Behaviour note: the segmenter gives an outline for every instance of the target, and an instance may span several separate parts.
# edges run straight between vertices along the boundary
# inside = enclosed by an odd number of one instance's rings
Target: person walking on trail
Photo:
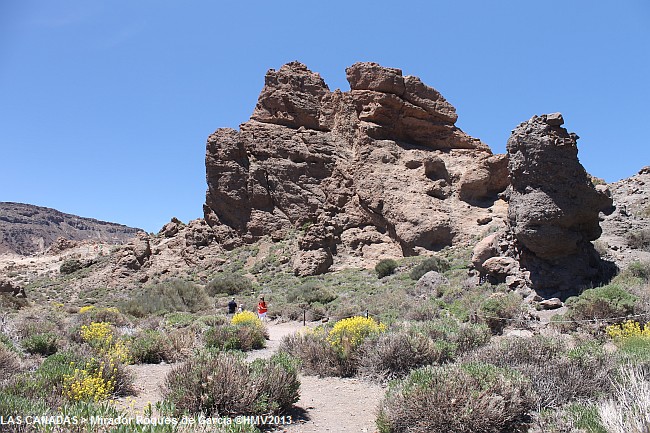
[[[264,299],[264,296],[260,296],[260,299],[258,303],[258,316],[261,320],[266,321],[266,318],[268,309],[267,304]]]
[[[235,314],[235,313],[237,310],[237,303],[235,302],[235,298],[232,298],[230,302],[228,304],[228,314]]]

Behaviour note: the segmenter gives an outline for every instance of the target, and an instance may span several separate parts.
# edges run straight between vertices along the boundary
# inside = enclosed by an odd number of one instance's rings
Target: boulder
[[[441,274],[435,271],[430,271],[425,274],[417,281],[415,289],[417,293],[424,294],[437,294],[437,289],[442,285],[449,283],[448,279]]]
[[[489,259],[498,255],[499,254],[498,245],[498,233],[492,233],[477,243],[472,252],[471,262],[474,268],[485,273],[486,271],[483,267],[483,263]]]
[[[519,264],[514,258],[506,257],[493,257],[486,260],[480,267],[485,270],[486,273],[492,276],[505,279],[506,276],[516,274],[519,269]]]
[[[560,299],[555,297],[556,298],[552,298],[540,301],[539,304],[540,307],[545,310],[549,310],[561,308],[564,304],[563,303]]]

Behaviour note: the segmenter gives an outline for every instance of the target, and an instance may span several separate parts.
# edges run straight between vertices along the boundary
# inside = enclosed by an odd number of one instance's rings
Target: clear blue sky
[[[201,217],[205,191],[204,151],[206,137],[218,127],[236,127],[251,115],[267,70],[297,59],[322,75],[330,87],[348,90],[344,69],[356,61],[375,61],[419,77],[438,90],[458,109],[460,127],[501,153],[512,128],[535,114],[562,111],[566,128],[579,134],[580,159],[588,171],[611,182],[632,175],[650,161],[650,1],[638,0],[615,2],[577,0],[515,1],[278,1],[249,2],[137,0],[0,0],[0,201],[16,201],[51,207],[67,212],[156,231],[174,215],[184,221]]]

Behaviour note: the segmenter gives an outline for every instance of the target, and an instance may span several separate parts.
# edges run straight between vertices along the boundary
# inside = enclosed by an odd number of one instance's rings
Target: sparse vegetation
[[[178,279],[174,279],[152,285],[147,287],[131,301],[125,302],[121,309],[130,314],[137,317],[143,317],[149,314],[162,314],[168,312],[184,311],[195,312],[209,307],[211,303],[203,287],[196,284]]]
[[[628,233],[627,239],[628,245],[632,248],[646,251],[650,251],[650,229],[644,229]]]

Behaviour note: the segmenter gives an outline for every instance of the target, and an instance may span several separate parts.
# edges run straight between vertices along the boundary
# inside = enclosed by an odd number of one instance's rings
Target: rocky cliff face
[[[394,256],[420,254],[456,243],[465,243],[485,228],[479,226],[495,216],[492,207],[508,184],[506,155],[493,155],[487,145],[469,136],[455,126],[457,116],[454,107],[438,92],[415,77],[403,76],[399,69],[386,68],[374,63],[357,63],[346,70],[351,90],[331,92],[321,77],[297,61],[267,72],[264,87],[250,120],[240,126],[240,130],[219,129],[207,139],[206,162],[208,190],[204,207],[205,219],[215,232],[217,241],[227,248],[255,241],[268,234],[277,239],[285,237],[290,230],[304,230],[299,242],[300,250],[295,259],[295,272],[301,275],[323,273],[339,256]]]
[[[121,225],[63,213],[53,209],[20,203],[0,202],[0,253],[12,253],[27,255],[45,252],[48,248],[53,247],[57,250],[64,248],[67,241],[95,240],[111,244],[122,244],[142,230]]]
[[[595,186],[578,160],[577,135],[561,127],[564,121],[559,112],[535,117],[515,128],[507,144],[510,185],[506,192],[509,204],[506,230],[482,241],[475,249],[474,264],[478,269],[494,278],[504,280],[512,286],[530,286],[539,293],[565,296],[571,291],[601,282],[611,276],[612,270],[600,258],[591,241],[598,239],[601,234],[599,215],[613,212],[613,202],[609,190],[603,186]]]

